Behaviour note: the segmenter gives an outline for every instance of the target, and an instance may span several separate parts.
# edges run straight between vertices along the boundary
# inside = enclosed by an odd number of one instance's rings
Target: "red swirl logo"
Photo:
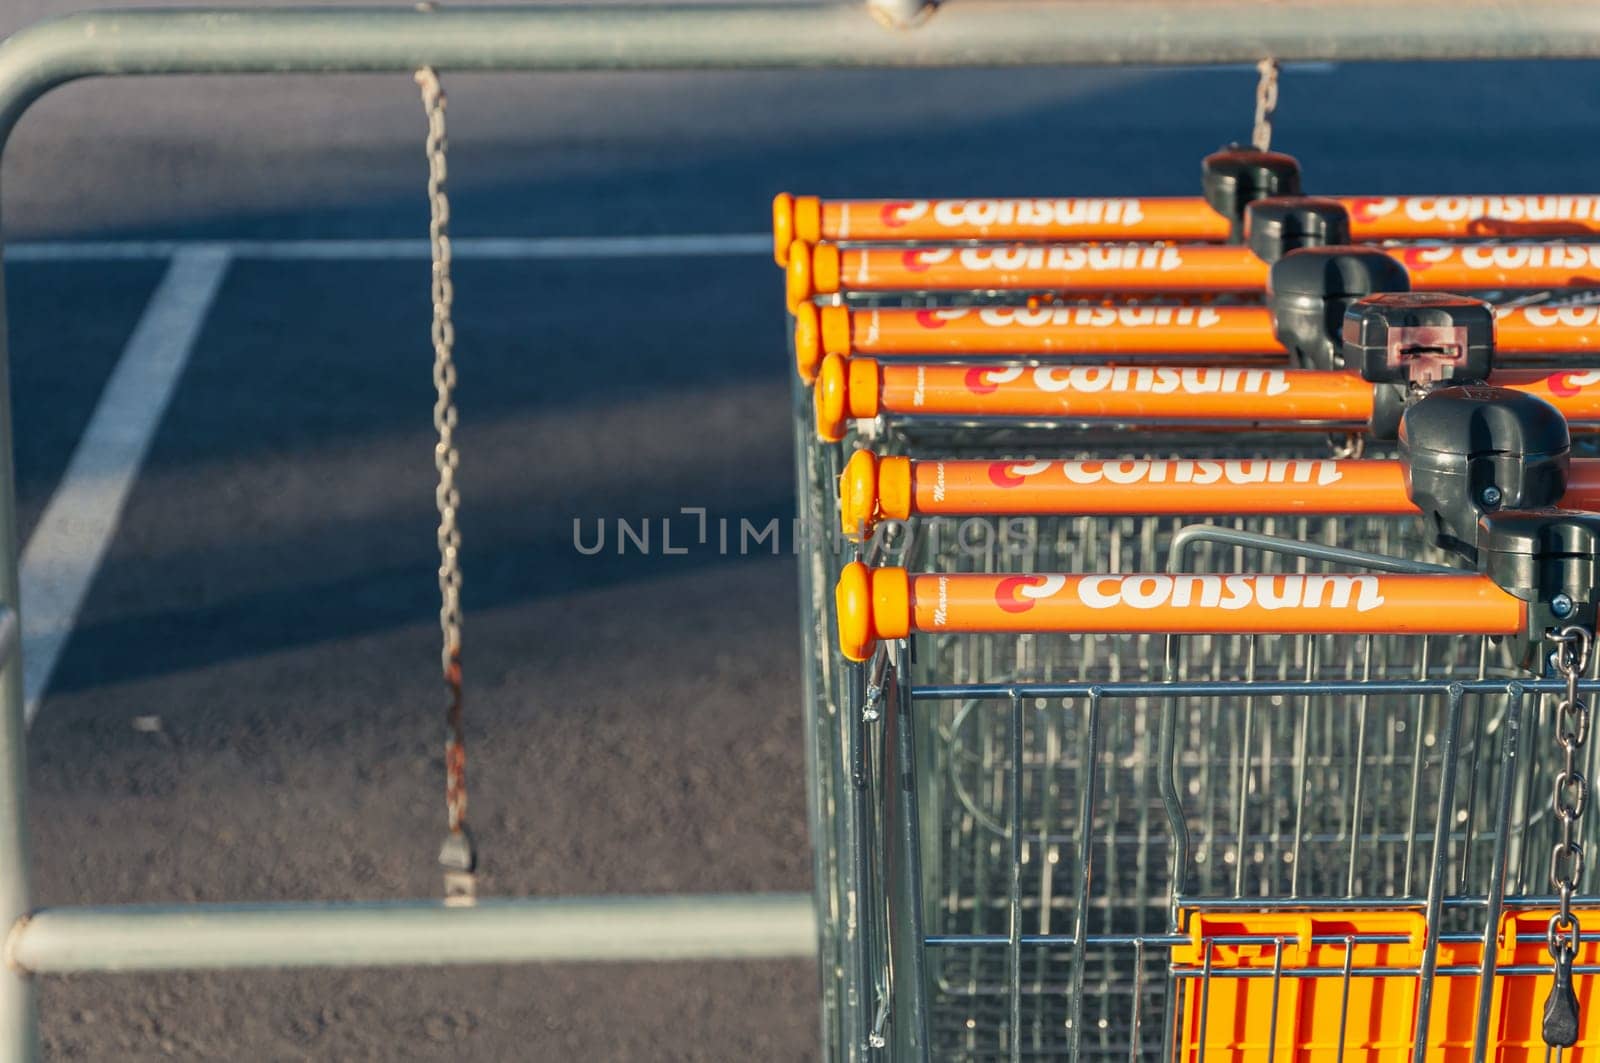
[[[1404,250],[1402,256],[1403,263],[1410,270],[1414,272],[1428,269],[1434,264],[1447,258],[1452,252],[1452,248],[1428,247],[1411,247]]]
[[[968,390],[976,394],[989,394],[998,390],[998,385],[989,381],[990,370],[979,367],[975,367],[968,370],[965,377],[965,384]]]
[[[999,462],[990,463],[988,471],[988,477],[995,486],[1008,489],[1020,486],[1024,483],[1025,478],[1013,472],[1014,467],[1011,463]]]
[[[906,220],[901,217],[902,212],[916,205],[910,201],[891,201],[883,204],[880,213],[880,221],[885,227],[896,228],[906,225]]]
[[[1352,219],[1359,222],[1372,223],[1392,212],[1394,205],[1393,201],[1378,197],[1360,197],[1350,201],[1349,208]]]
[[[967,389],[974,394],[984,395],[993,393],[1003,384],[1020,378],[1024,371],[1022,367],[998,368],[986,368],[982,366],[969,368],[965,375],[964,382]]]
[[[1049,597],[1062,589],[1066,583],[1066,577],[1058,575],[1025,575],[1005,577],[996,585],[995,600],[997,607],[1006,612],[1015,614],[1029,611],[1038,600]]]
[[[1048,471],[1052,464],[1049,460],[1025,463],[999,462],[991,463],[988,469],[988,477],[994,485],[1003,488],[1012,488],[1020,486],[1030,477]]]
[[[1600,371],[1562,372],[1553,374],[1548,379],[1548,386],[1551,393],[1557,397],[1572,398],[1582,393],[1585,388],[1600,382]]]
[[[1043,584],[1045,578],[1037,576],[1013,576],[1002,579],[997,585],[995,593],[996,605],[1003,611],[1014,614],[1025,612],[1032,608],[1034,599],[1022,597],[1022,592],[1026,589],[1038,587]]]

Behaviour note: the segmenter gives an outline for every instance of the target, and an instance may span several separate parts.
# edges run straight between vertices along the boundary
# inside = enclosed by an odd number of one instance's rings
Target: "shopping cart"
[[[1123,559],[1124,565],[1159,556],[1178,528],[1179,521],[1094,520],[1079,518],[1054,524],[1028,523],[1007,542],[1003,523],[994,535],[975,535],[955,524],[941,540],[938,524],[925,525],[919,551],[944,551],[947,568],[998,571],[1046,567],[1053,557],[1061,568],[1092,570],[1101,558]],[[1137,664],[1149,650],[1149,638],[1116,639],[1065,646],[1052,657],[1024,637],[1013,650],[985,642],[948,638],[936,645],[935,674],[972,676],[991,681],[1038,675],[1063,675],[1114,680],[1139,673]],[[1403,556],[1421,550],[1410,522],[1376,519],[1359,524],[1324,522],[1305,517],[1259,521],[1261,530],[1338,542],[1340,530],[1382,550]],[[936,866],[933,875],[946,881],[945,891],[958,897],[996,896],[971,884],[994,870],[993,853],[980,846],[985,821],[952,802],[948,852],[972,852],[975,864],[962,857],[951,862],[973,869],[956,882]],[[1160,835],[1145,825],[1135,828],[1144,890],[1108,889],[1098,897],[1109,906],[1115,897],[1130,898],[1153,930],[1160,928],[1154,904],[1165,895]],[[1196,639],[1189,641],[1196,661],[1256,659],[1285,663],[1295,657],[1273,640]],[[956,791],[981,791],[998,779],[992,760],[995,747],[993,734],[973,739],[973,748],[988,748],[989,754],[967,765],[974,779]],[[1154,764],[1153,731],[1129,720],[1122,755],[1135,763]],[[1230,547],[1205,545],[1197,570],[1237,571]],[[981,721],[969,715],[964,726],[957,719],[946,721],[938,753],[959,757],[964,744],[948,741]],[[1453,656],[1443,660],[1445,668],[1459,670],[1474,661],[1461,647],[1422,647],[1422,655],[1438,661],[1446,648]],[[1363,675],[1352,654],[1368,647],[1358,639],[1355,647],[1347,644],[1325,649],[1328,659],[1348,661],[1350,674]],[[1383,660],[1406,660],[1417,655],[1417,646],[1384,645],[1378,648]],[[844,737],[848,760],[857,764],[867,738],[851,730]],[[862,687],[883,685],[864,681],[846,694],[847,704],[862,705],[867,699]],[[1148,797],[1156,788],[1147,767],[1136,787]],[[1036,543],[1032,557],[1018,553],[1020,545]],[[1057,762],[1064,772],[1071,757]],[[949,777],[949,771],[938,770],[934,777]],[[1196,498],[1189,508],[1203,508]],[[868,778],[885,777],[874,770]]]
[[[1429,647],[1427,640],[1409,645],[1391,640],[1375,642],[1365,634],[1353,643],[1348,637],[1329,634],[1310,643],[1309,652],[1332,664],[1319,666],[1333,671],[1319,673],[1312,663],[1304,661],[1307,646],[1286,646],[1281,636],[1292,632],[1281,632],[1278,639],[1254,639],[1219,645],[1214,631],[1207,633],[1212,637],[1183,640],[1193,652],[1182,652],[1179,646],[1168,647],[1164,665],[1172,675],[1228,675],[1226,660],[1245,664],[1251,681],[1260,681],[1259,662],[1278,662],[1276,678],[1281,681],[1295,673],[1283,670],[1284,663],[1295,661],[1295,670],[1305,664],[1305,680],[1314,681],[1320,674],[1343,679],[1358,678],[1370,684],[1374,677],[1448,675],[1461,675],[1480,679],[1489,674],[1514,674],[1514,663],[1488,652],[1482,644],[1472,647],[1478,655],[1462,652],[1469,647],[1462,643]],[[1281,779],[1292,779],[1296,764],[1319,763],[1316,747],[1308,750],[1290,738],[1276,761],[1264,757],[1261,779],[1257,781],[1246,781],[1250,773],[1251,725],[1245,724],[1242,737],[1237,726],[1230,728],[1216,710],[1207,717],[1190,721],[1191,727],[1184,747],[1193,762],[1199,764],[1206,777],[1194,780],[1189,790],[1209,795],[1208,822],[1214,822],[1219,818],[1232,821],[1235,806],[1227,804],[1229,793],[1246,793],[1252,785],[1268,792],[1271,788],[1271,772],[1278,771]],[[1102,936],[1128,932],[1138,939],[1161,930],[1159,906],[1165,895],[1160,881],[1153,881],[1165,866],[1155,854],[1161,852],[1163,832],[1146,820],[1127,823],[1124,831],[1111,830],[1110,859],[1136,869],[1131,873],[1103,877],[1090,900],[1101,899],[1097,891],[1104,888],[1105,924],[1090,926],[1102,932]],[[1227,463],[1189,461],[1168,463],[1132,462],[1120,465],[1125,471],[1121,485],[1123,497],[1114,502],[1102,501],[1097,506],[1095,499],[1108,500],[1116,496],[1109,493],[1091,494],[1080,512],[1118,514],[1144,509],[1157,513],[1172,503],[1178,495],[1159,480],[1153,486],[1142,483],[1140,478],[1158,469],[1170,472],[1177,478],[1187,476],[1191,482],[1179,485],[1189,491],[1191,511],[1203,510],[1209,498],[1218,512],[1257,508],[1256,503],[1240,504],[1240,485],[1226,483],[1230,469]],[[1402,884],[1415,881],[1420,836],[1414,821],[1401,828],[1390,824],[1387,864],[1375,870],[1368,869],[1358,876],[1354,864],[1339,866],[1325,857],[1319,862],[1324,865],[1333,863],[1331,870],[1317,871],[1318,863],[1297,844],[1291,849],[1286,842],[1281,851],[1293,861],[1288,866],[1296,870],[1304,869],[1305,878],[1292,882],[1284,896],[1292,897],[1326,895],[1334,884],[1348,884],[1350,895],[1364,898],[1383,895],[1383,889],[1393,889],[1396,881]],[[1342,476],[1351,469],[1363,469],[1378,475],[1391,475],[1395,470],[1395,462],[1338,462],[1329,460],[1310,462],[1239,461],[1231,467],[1232,474],[1252,487],[1251,481],[1263,478],[1279,480],[1278,496],[1281,501],[1297,491],[1302,503],[1296,507],[1285,507],[1312,513],[1332,513],[1338,510],[1325,489],[1339,483]],[[1127,588],[1098,585],[1093,593],[1084,592],[1085,601],[1097,596],[1101,604],[1119,595],[1133,599],[1135,611],[1159,605],[1162,594],[1168,594],[1167,600],[1185,605],[1191,601],[1203,605],[1207,594],[1216,594],[1215,607],[1226,609],[1243,590],[1230,584],[1238,577],[1211,577],[1212,582],[1199,585],[1177,582],[1181,577],[1143,577]],[[1301,576],[1286,576],[1280,584],[1270,584],[1265,590],[1267,607],[1274,611],[1285,608],[1298,608],[1310,602],[1331,606],[1339,603],[1360,605],[1363,597],[1370,588],[1377,599],[1385,595],[1363,581],[1374,577],[1317,576],[1314,571]],[[1002,610],[1007,616],[1028,615],[1033,607],[1021,608],[1028,603],[1049,597],[1052,583],[1065,577],[1024,577],[984,575],[986,597],[980,596],[992,614],[1001,596],[1010,595],[1007,607]],[[1320,762],[1325,767],[1337,764],[1336,757],[1348,753],[1352,740],[1349,736],[1349,707],[1347,698],[1343,701],[1328,700],[1314,707],[1308,701],[1306,712],[1316,714],[1301,724],[1308,733],[1326,735],[1337,724],[1345,730],[1343,750],[1331,750]],[[1101,964],[1091,979],[1092,992],[1084,996],[1080,990],[1067,993],[1073,999],[1099,1000],[1109,992],[1114,997],[1119,990],[1137,994],[1141,980],[1137,973],[1112,964]],[[1167,759],[1159,750],[1150,748],[1153,732],[1146,730],[1144,747],[1131,750],[1115,757],[1124,773],[1136,774],[1148,766],[1162,763]],[[1169,557],[1182,554],[1191,541],[1208,541],[1241,546],[1252,545],[1251,537],[1233,534],[1218,534],[1216,529],[1201,528],[1201,534],[1190,539],[1180,534],[1168,542]],[[1397,760],[1392,749],[1380,766],[1367,765],[1375,774],[1371,778],[1382,779],[1380,768],[1386,766],[1391,773],[1388,789],[1397,793],[1402,783],[1419,777],[1416,761]],[[1352,512],[1378,513],[1398,511],[1403,507],[1413,513],[1417,512],[1416,500],[1408,498],[1405,489],[1395,492],[1392,480],[1387,498],[1381,495]],[[1130,662],[1125,655],[1107,661],[1110,666],[1102,675],[1112,681],[1126,681],[1130,675],[1149,682],[1150,675],[1139,670],[1149,658],[1143,654]],[[957,790],[962,793],[983,793],[978,780],[1003,778],[1004,774],[988,757],[976,764],[973,781]],[[1293,553],[1304,559],[1363,562],[1359,557],[1342,556],[1336,550],[1319,550],[1295,545]],[[945,609],[959,611],[966,600],[959,591],[942,586],[921,597],[936,602],[943,596]],[[1223,863],[1234,865],[1240,875],[1234,886],[1246,897],[1274,896],[1244,888],[1248,881],[1244,876],[1247,865],[1240,861],[1236,852],[1221,854]],[[964,661],[959,655],[935,664],[934,675],[962,674],[963,668],[972,671],[974,657],[970,653]],[[947,478],[944,487],[944,501],[960,509],[983,508],[968,496],[964,501],[960,488]],[[1163,1015],[1164,998],[1158,996],[1147,1001],[1135,996],[1142,1006],[1135,1008],[1131,1001],[1125,1001],[1126,1008],[1149,1019]],[[1348,836],[1349,828],[1341,835],[1313,824],[1298,826],[1306,811],[1303,805],[1296,810],[1296,838],[1330,835]],[[1517,467],[1526,471],[1537,467],[1531,456],[1550,448],[1530,438]],[[1149,812],[1155,807],[1150,795],[1160,788],[1147,777],[1135,790],[1140,799],[1138,805]],[[1043,759],[1063,772],[1072,758],[1062,754],[1072,746],[1058,743]],[[1425,501],[1436,500],[1440,494],[1439,485],[1422,483],[1414,469],[1411,484]],[[1060,663],[1084,665],[1093,655],[1070,643],[1062,649],[1067,659]],[[1084,463],[1073,466],[1082,478],[1093,480],[1111,463]],[[1497,488],[1505,499],[1522,501],[1526,491],[1520,486],[1502,480]],[[1451,621],[1467,624],[1470,631],[1476,622],[1466,615],[1459,600],[1451,606]],[[862,499],[851,500],[852,478],[848,475],[843,495],[847,515]],[[1097,634],[1086,622],[1051,626],[1075,628],[1080,636]],[[1119,1005],[1114,1004],[1097,1020],[1103,1029],[1119,1012]],[[1135,492],[1153,492],[1151,502],[1141,505],[1125,497]],[[1568,496],[1569,501],[1582,494],[1582,471],[1585,463],[1579,462],[1580,474]],[[889,491],[904,491],[899,473],[887,476]],[[1033,512],[1049,506],[1014,504],[1009,512]],[[1006,748],[999,735],[990,734],[988,749],[998,751]],[[998,809],[990,809],[986,817],[991,826],[1005,822]],[[893,591],[879,591],[869,596],[874,603],[895,598]],[[1168,631],[1181,629],[1170,620],[1144,631]],[[1003,492],[1012,489],[988,476],[990,492]],[[1412,848],[1401,861],[1395,853],[1401,838]],[[1183,572],[1196,571],[1194,560],[1183,560],[1176,566]],[[971,1051],[982,1046],[968,1039],[965,1043],[969,1055],[982,1055],[983,1051]],[[971,719],[976,706],[968,704],[955,710]],[[869,459],[852,458],[858,476]],[[1263,742],[1272,742],[1265,724],[1253,728],[1263,735]],[[1387,795],[1377,798],[1381,807],[1393,805],[1395,799]],[[1003,895],[996,880],[987,896],[998,897]],[[1418,803],[1417,791],[1413,791],[1410,802],[1414,819]],[[1063,1045],[1044,1045],[1047,1054],[1065,1050]],[[1488,451],[1502,455],[1506,453],[1498,440]],[[1220,570],[1237,572],[1243,567],[1235,561]],[[1411,442],[1413,459],[1417,458],[1418,440],[1415,432]],[[1141,1042],[1145,1050],[1160,1046],[1158,1040]],[[1198,484],[1192,482],[1196,472],[1211,482]],[[1125,727],[1138,728],[1137,717],[1124,721]],[[1241,818],[1237,833],[1242,838],[1248,833]],[[1356,762],[1363,764],[1374,759],[1357,753]],[[1515,397],[1500,394],[1494,401],[1504,403]],[[964,819],[972,813],[969,808],[954,813]],[[1012,623],[1011,630],[1026,630],[1026,624]],[[1259,849],[1255,855],[1256,864],[1267,858]],[[1233,735],[1226,744],[1221,744],[1221,737],[1231,731]],[[1266,543],[1274,550],[1284,550],[1284,544]],[[934,1008],[934,1014],[946,1014],[948,1007]],[[1203,864],[1207,857],[1202,850],[1196,860]],[[1420,660],[1420,672],[1412,673],[1407,666],[1416,667]],[[1150,522],[1141,525],[1146,534],[1150,534]],[[1068,822],[1058,810],[1056,822]],[[1123,1054],[1118,1046],[1112,1045],[1112,1054]],[[1365,733],[1366,723],[1357,728],[1357,735]],[[981,1021],[968,1014],[967,1020],[982,1025]],[[1380,701],[1379,713],[1388,711],[1387,706]],[[1133,911],[1128,910],[1128,899],[1134,899]],[[997,727],[996,718],[991,717],[990,729]],[[1206,889],[1214,889],[1217,883],[1204,883]],[[1414,727],[1433,726],[1423,720]],[[1023,671],[1029,662],[1018,659]],[[937,469],[929,468],[929,473],[937,478]],[[1076,786],[1092,786],[1091,782],[1080,782]],[[1438,463],[1441,468],[1449,468],[1449,462]],[[1216,804],[1219,799],[1224,805],[1220,812]],[[957,741],[951,745],[964,746],[965,742]],[[1346,813],[1346,823],[1351,822],[1350,813]],[[893,463],[897,459],[886,459],[885,464]],[[1000,859],[991,849],[991,858]],[[1183,577],[1200,581],[1203,577]],[[1158,978],[1155,983],[1159,988],[1163,983]],[[1064,1022],[1078,1021],[1069,1016]],[[1091,673],[1087,679],[1099,678]],[[948,1001],[935,1002],[947,1006]]]
[[[1011,1054],[1008,1030],[1033,1029],[1031,1054],[1053,1055],[1067,1050],[1057,1033],[1083,1028],[1064,1003],[1100,999],[1099,1029],[1125,1028],[1160,1029],[1166,1001],[1173,891],[1167,866],[1176,842],[1162,817],[1159,730],[1147,713],[1128,712],[1086,744],[1065,718],[1046,724],[1024,771],[1008,771],[1008,715],[979,695],[954,700],[921,728],[899,723],[911,681],[1005,687],[1048,681],[1093,684],[1155,681],[1149,661],[1186,675],[1244,676],[1245,681],[1368,681],[1386,675],[1424,682],[1453,674],[1479,678],[1522,674],[1499,648],[1434,639],[1381,639],[1363,633],[1257,636],[1200,633],[1177,641],[1167,655],[1153,634],[1082,633],[1054,641],[1024,632],[1009,636],[947,633],[918,641],[918,659],[877,657],[866,672],[819,661],[832,691],[817,703],[819,756],[832,759],[833,773],[813,790],[820,810],[833,799],[830,882],[839,883],[835,949],[824,957],[824,974],[839,994],[827,1028],[841,1056],[864,1055],[878,1042],[943,1057]],[[1131,443],[1116,427],[1129,410],[1102,411],[1094,418],[1058,406],[1042,410],[919,409],[861,411],[877,451],[914,453],[931,475],[926,494],[952,498],[937,469],[1033,457],[1044,440],[1053,456],[1078,451],[1077,461],[1183,462],[1266,458],[1280,462],[1331,460],[1324,440],[1304,432],[1305,417],[1220,447],[1212,424],[1149,417],[1161,430]],[[975,524],[963,511],[921,510],[911,530],[873,501],[868,555],[923,570],[958,574],[1159,570],[1186,521],[1135,519],[1131,510],[997,510]],[[1047,937],[1083,911],[1085,932],[1131,935],[1132,969],[1111,951],[1061,983],[1062,954],[1037,953],[1031,982],[1011,979],[994,946],[1006,944],[1011,840],[1005,802],[1011,779],[1028,779],[1024,840],[1032,880],[1027,903]],[[1357,522],[1326,520],[1333,507],[1269,517],[1261,509],[1256,518],[1231,522],[1232,540],[1190,542],[1186,572],[1235,573],[1251,533],[1277,535],[1336,552],[1341,543],[1425,563],[1448,561],[1420,536],[1415,520],[1371,510]],[[1094,825],[1095,851],[1121,869],[1115,878],[1080,876],[1072,859],[1078,798],[1109,764],[1122,768],[1114,822]],[[834,478],[845,469],[845,450],[818,444],[804,434],[802,516],[830,518]],[[1209,746],[1213,731],[1191,723],[1185,748],[1221,780],[1234,777],[1227,765],[1271,730],[1260,722],[1220,758]],[[1355,403],[1316,425],[1354,431],[1373,414],[1370,383],[1349,389]],[[1268,553],[1256,565],[1264,572],[1315,576],[1328,568],[1312,556]],[[847,555],[817,536],[802,579],[840,569]],[[1038,1014],[1025,1025],[994,1020],[1016,984]],[[870,305],[843,311],[863,320],[877,311],[914,315],[949,308],[886,306],[902,295],[875,293]],[[988,942],[975,950],[939,942],[952,927]],[[1160,1051],[1160,1036],[1129,1042],[1121,1055]],[[1200,502],[1156,513],[1229,513]],[[797,352],[804,353],[808,315],[800,305]],[[836,436],[854,428],[846,395]],[[809,603],[821,601],[828,585],[811,579]],[[928,991],[904,996],[894,986],[908,979]],[[1399,778],[1410,768],[1393,755],[1385,763]],[[919,466],[890,457],[882,465],[910,472]],[[1554,391],[1574,391],[1571,376],[1560,378]],[[837,364],[847,383],[856,361]],[[815,327],[842,309],[823,308]],[[884,780],[916,779],[910,790]],[[1412,880],[1410,860],[1395,875]]]
[[[924,1001],[893,999],[891,1013],[925,1022],[896,1049],[941,1058],[1272,1058],[1412,1058],[1474,1058],[1475,1045],[1524,1050],[1543,1045],[1528,1002],[1549,997],[1550,964],[1538,964],[1549,900],[1497,896],[1486,883],[1539,883],[1545,870],[1529,786],[1518,774],[1516,734],[1551,726],[1551,714],[1525,725],[1521,699],[1551,686],[1506,681],[1528,662],[1529,601],[1551,603],[1563,619],[1593,608],[1508,580],[1506,558],[1534,542],[1517,513],[1488,537],[1480,561],[1501,580],[1394,558],[1373,558],[1201,528],[1171,541],[1168,572],[1128,575],[927,574],[853,566],[840,584],[844,653],[866,659],[877,636],[906,640],[893,656],[900,675],[931,674],[928,687],[898,679],[896,731],[901,760],[884,777],[913,774],[925,782],[883,818],[909,834],[901,850],[923,855],[923,875],[886,879],[885,907],[921,912],[921,930],[895,919],[890,930],[925,943],[923,962],[889,969],[930,972]],[[1201,575],[1185,548],[1195,541],[1261,547],[1305,561],[1377,565],[1397,574]],[[1411,426],[1411,509],[1443,505],[1452,483],[1439,483],[1424,424]],[[1504,498],[1525,498],[1555,448],[1535,433],[1496,485]],[[1560,587],[1592,586],[1600,520],[1540,513],[1547,525],[1586,529],[1588,557],[1557,578]],[[1014,652],[1018,678],[951,684],[994,650]],[[933,741],[915,738],[929,717],[902,707],[924,699],[938,704]],[[1096,675],[1091,638],[1126,648]],[[1452,401],[1505,402],[1507,396],[1437,394],[1449,425]],[[912,634],[937,653],[930,667],[912,652]],[[1502,461],[1499,443],[1461,464]],[[1600,1025],[1588,1022],[1578,1043],[1600,1046]],[[1445,635],[1513,635],[1500,645]],[[958,887],[932,897],[917,891],[942,880]],[[930,823],[945,844],[925,844]]]
[[[886,876],[884,907],[922,919],[892,919],[884,953],[898,956],[920,934],[926,978],[894,983],[889,1012],[913,1027],[895,1047],[906,1058],[1268,1058],[1267,1043],[1288,1049],[1285,1058],[1407,1058],[1415,1036],[1429,1059],[1472,1058],[1473,1045],[1543,1046],[1520,1002],[1547,997],[1551,965],[1527,946],[1543,946],[1551,899],[1537,896],[1549,869],[1548,815],[1534,811],[1553,780],[1524,770],[1519,759],[1549,744],[1560,683],[1517,681],[1516,636],[1528,634],[1525,604],[1484,576],[1456,572],[1335,574],[1316,566],[1292,575],[1201,575],[1179,560],[1180,574],[1011,576],[849,569],[840,595],[848,644],[866,601],[871,634],[899,638],[887,669],[898,761],[887,762],[884,780],[913,775],[921,785],[886,796],[900,803],[883,814],[924,862],[921,876]],[[1286,980],[1326,978],[1309,989],[1284,988]],[[1020,674],[1008,680],[983,673],[998,664]],[[1086,668],[1081,649],[1104,648]],[[1378,956],[1363,949],[1404,944]]]

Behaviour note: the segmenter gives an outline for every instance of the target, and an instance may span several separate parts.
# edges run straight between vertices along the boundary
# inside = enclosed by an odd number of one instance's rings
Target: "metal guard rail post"
[[[1283,60],[1437,60],[1600,57],[1600,7],[1586,0],[1427,0],[1405,8],[1384,0],[1226,1],[1199,6],[1179,0],[1063,3],[1002,2],[964,7],[958,2],[910,33],[881,29],[861,7],[750,6],[446,9],[132,11],[78,14],[28,27],[0,44],[0,150],[27,107],[52,88],[83,77],[188,74],[408,72],[425,65],[447,71],[710,70],[809,68],[1248,63],[1270,56]],[[32,909],[28,886],[23,699],[16,649],[19,555],[3,303],[0,298],[0,927],[7,927],[0,984],[0,1059],[29,1059],[38,1050],[32,972],[444,962],[447,950],[470,962],[810,955],[814,941],[806,896],[763,897],[507,899],[457,909],[429,902]]]

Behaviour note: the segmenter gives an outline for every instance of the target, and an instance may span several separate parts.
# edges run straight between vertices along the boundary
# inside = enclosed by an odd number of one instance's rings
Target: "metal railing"
[[[408,72],[426,65],[442,71],[594,71],[1237,63],[1263,59],[1375,60],[1600,57],[1600,7],[1587,0],[1436,0],[1399,8],[1387,0],[1286,0],[1282,2],[1127,2],[955,4],[910,33],[882,29],[859,7],[748,6],[306,11],[191,10],[83,13],[29,27],[0,44],[0,151],[21,114],[51,88],[83,77],[188,74]],[[17,646],[18,544],[4,318],[0,315],[0,926],[9,926],[0,981],[0,1059],[29,1059],[38,1051],[32,976],[37,973],[276,966],[811,955],[815,940],[808,898],[795,896],[509,899],[456,908],[433,902],[33,909],[29,891],[24,710]]]

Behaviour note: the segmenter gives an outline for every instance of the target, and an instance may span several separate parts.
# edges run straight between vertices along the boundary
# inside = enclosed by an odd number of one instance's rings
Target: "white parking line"
[[[126,500],[232,258],[225,245],[189,244],[174,250],[169,266],[132,333],[62,477],[21,555],[21,607],[25,719],[32,721],[113,534]]]
[[[418,239],[26,242],[5,248],[5,259],[13,262],[170,261],[103,392],[87,428],[21,556],[23,678],[26,720],[34,718],[119,520],[124,504],[230,263],[235,259],[300,260],[427,260],[431,252],[427,241]],[[771,236],[760,233],[517,238],[456,238],[452,247],[456,259],[502,260],[752,255],[771,253]]]
[[[426,239],[309,239],[301,240],[246,240],[211,242],[173,241],[23,242],[6,247],[4,253],[6,260],[20,262],[162,260],[194,247],[216,248],[237,259],[316,260],[350,260],[429,259],[430,249]],[[772,235],[763,233],[738,234],[673,234],[646,236],[509,237],[457,237],[452,240],[453,257],[459,260],[494,260],[719,256],[769,254],[772,250]]]

